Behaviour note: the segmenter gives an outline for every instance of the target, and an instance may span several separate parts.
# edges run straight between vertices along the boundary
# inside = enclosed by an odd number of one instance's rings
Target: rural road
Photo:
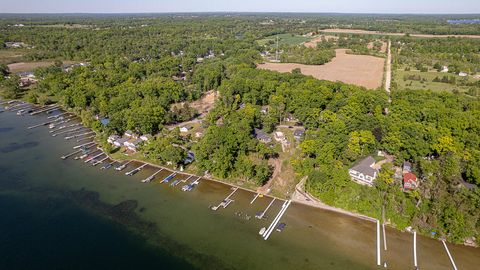
[[[387,56],[386,72],[385,85],[385,89],[389,95],[390,97],[391,79],[391,42],[390,40],[388,41]],[[391,102],[390,99],[389,101]]]

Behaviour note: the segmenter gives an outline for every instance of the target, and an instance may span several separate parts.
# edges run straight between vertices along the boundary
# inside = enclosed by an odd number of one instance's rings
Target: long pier
[[[57,117],[59,117],[69,113],[70,112],[63,112],[65,113],[56,114],[58,115],[48,116],[47,119],[59,118]]]
[[[161,168],[161,169],[152,174],[152,175],[141,181],[143,183],[148,183],[152,181],[153,179],[154,181],[155,176],[162,171],[163,171],[163,168]]]
[[[174,172],[172,173],[163,179],[160,183],[162,183],[169,182],[172,178],[176,176],[177,172]]]
[[[254,197],[250,203],[251,204],[253,204],[256,199],[260,196],[260,193],[257,193]]]
[[[285,213],[287,209],[291,203],[291,200],[287,200],[282,206],[282,208],[279,212],[276,217],[271,224],[268,229],[264,232],[263,236],[264,240],[267,240],[275,228],[282,217]]]
[[[447,253],[449,258],[454,270],[457,270],[457,267],[450,252],[449,251],[449,250],[446,244],[445,240],[442,240],[442,242]]]
[[[52,134],[53,138],[54,137],[58,135],[68,133],[82,129],[82,127],[79,127],[75,128],[67,130]]]
[[[94,134],[94,132],[92,131],[84,133],[83,133],[70,136],[65,137],[66,140],[68,140],[76,138],[87,135],[92,134]]]
[[[130,176],[134,175],[135,174],[140,171],[143,167],[147,166],[147,164],[144,164],[134,169],[133,170],[126,173],[125,174],[125,175]]]
[[[256,218],[261,219],[263,218],[265,214],[273,204],[276,199],[277,198],[273,198],[271,202],[269,204],[264,211],[262,211],[260,215],[256,215]]]
[[[61,159],[65,159],[64,160],[70,157],[71,156],[76,154],[82,152],[82,150],[80,150],[73,152],[74,153],[67,154],[61,157]]]
[[[80,145],[74,146],[73,149],[75,149],[80,148],[84,146],[88,146],[92,144],[96,144],[95,143],[94,141],[86,143]]]
[[[53,109],[57,109],[61,107],[57,105],[44,109],[45,108],[43,108],[37,111],[31,112],[30,115],[35,115],[40,113],[49,111]]]
[[[93,163],[92,166],[95,166],[103,162],[109,158],[108,155],[106,157],[100,160]]]
[[[377,265],[379,266],[381,265],[381,261],[380,246],[380,221],[378,220],[376,221],[377,229],[376,235],[377,239]]]
[[[96,137],[94,136],[91,136],[87,137],[79,139],[76,140],[77,143],[83,141],[90,139],[92,139]]]
[[[47,125],[51,123],[51,121],[47,122],[46,122],[32,126],[31,126],[26,129],[30,129],[37,128],[38,127]]]
[[[103,151],[102,152],[90,158],[89,158],[83,162],[87,163],[96,158],[101,156],[105,154]]]
[[[415,229],[413,232],[413,249],[414,265],[415,269],[418,269],[417,254],[417,249],[416,245],[417,237]]]
[[[386,235],[385,224],[383,221],[382,225],[383,237],[384,250],[387,251],[387,242]]]
[[[211,209],[215,211],[219,209],[221,207],[226,208],[229,204],[233,202],[235,200],[230,199],[231,195],[232,197],[238,189],[238,187],[235,187],[231,193],[223,200],[222,201],[219,205],[211,207]]]

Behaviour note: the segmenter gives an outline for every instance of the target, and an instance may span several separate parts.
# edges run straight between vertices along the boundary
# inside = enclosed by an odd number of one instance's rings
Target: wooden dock
[[[163,179],[160,183],[164,183],[168,182],[176,176],[177,172],[174,172],[172,173]]]
[[[84,133],[83,133],[70,136],[65,137],[66,140],[68,140],[76,138],[87,135],[94,134],[94,132],[92,131]]]
[[[109,158],[108,155],[106,157],[98,161],[96,161],[91,165],[94,166],[95,166],[102,163]]]
[[[80,145],[74,146],[73,149],[82,148],[80,147],[87,146],[94,144],[96,143],[93,141],[91,142],[85,143]]]
[[[67,154],[61,157],[61,159],[65,159],[64,160],[70,157],[71,156],[72,156],[78,153],[82,152],[82,150],[78,150],[78,151],[73,152],[69,154]]]
[[[142,164],[142,165],[130,171],[125,173],[125,175],[130,176],[131,176],[139,172],[140,170],[141,172],[141,169],[145,167],[148,164]]]
[[[95,159],[96,158],[101,156],[105,154],[104,152],[99,149],[97,149],[101,151],[102,152],[98,154],[90,158],[89,158],[83,162],[87,163]]]
[[[262,211],[260,215],[256,215],[257,220],[258,219],[262,219],[265,215],[266,213],[273,204],[275,202],[276,198],[273,198],[271,202],[268,205],[264,211]]]
[[[40,113],[49,111],[53,109],[57,109],[61,107],[59,105],[55,105],[48,108],[44,108],[46,107],[40,109],[40,110],[35,111],[30,113],[30,115],[35,115]]]
[[[75,128],[67,130],[52,134],[53,137],[55,137],[62,134],[69,133],[80,130],[81,128],[82,130],[82,127],[79,127]]]
[[[121,170],[125,169],[126,166],[132,162],[132,160],[131,160],[127,162],[122,165],[119,166],[115,168],[115,170],[119,171],[123,171]]]
[[[76,140],[77,143],[83,141],[90,139],[92,139],[96,137],[94,136],[91,136],[87,137],[79,139]]]
[[[143,183],[148,183],[154,180],[155,176],[162,171],[163,171],[163,168],[161,168],[161,169],[152,174],[152,175],[141,181]]]
[[[228,205],[235,201],[229,198],[235,194],[235,193],[238,189],[238,187],[235,187],[231,193],[221,202],[216,206],[212,206],[211,209],[215,211],[219,209],[220,208],[224,208],[228,207]]]

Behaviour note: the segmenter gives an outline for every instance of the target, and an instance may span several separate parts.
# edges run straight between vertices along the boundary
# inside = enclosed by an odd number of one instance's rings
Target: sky
[[[480,13],[480,0],[183,0],[179,1],[165,0],[0,0],[0,13],[145,13],[180,12],[212,12],[216,11],[231,12],[327,12],[350,13],[474,13]]]

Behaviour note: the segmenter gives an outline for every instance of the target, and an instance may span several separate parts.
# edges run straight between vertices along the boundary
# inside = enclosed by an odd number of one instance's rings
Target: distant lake
[[[453,20],[447,20],[448,23],[453,24],[480,24],[480,19],[457,19]]]

